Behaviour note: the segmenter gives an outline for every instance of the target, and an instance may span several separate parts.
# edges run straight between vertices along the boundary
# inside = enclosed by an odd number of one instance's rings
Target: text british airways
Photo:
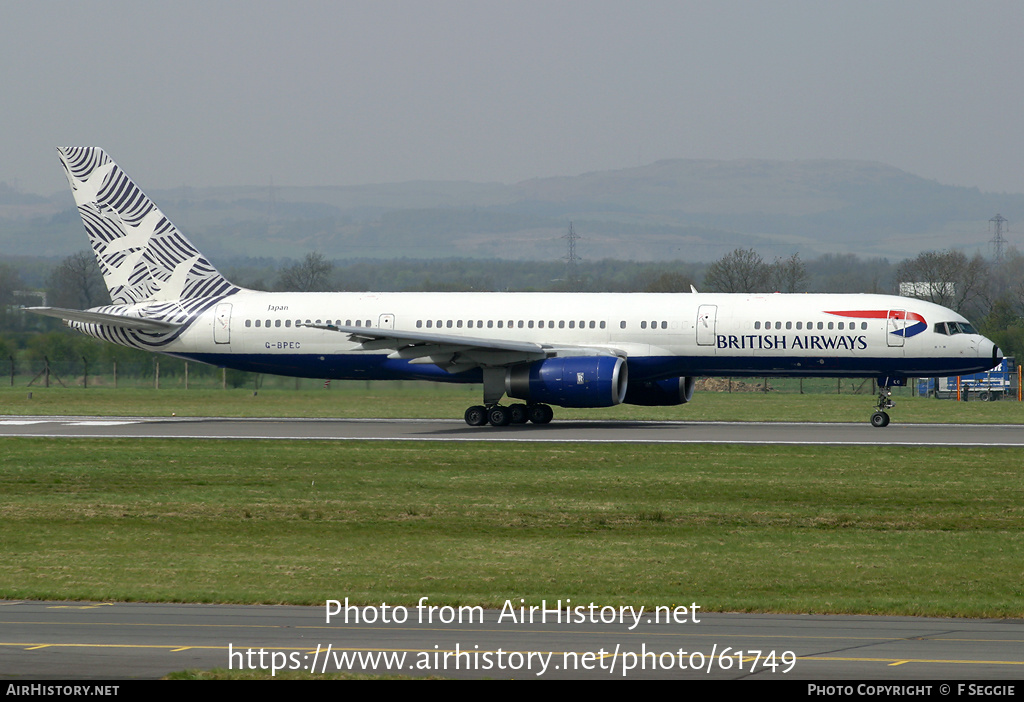
[[[771,350],[775,349],[828,350],[864,350],[869,347],[864,335],[797,335],[788,337],[784,335],[717,335],[716,348],[721,349],[748,349]]]

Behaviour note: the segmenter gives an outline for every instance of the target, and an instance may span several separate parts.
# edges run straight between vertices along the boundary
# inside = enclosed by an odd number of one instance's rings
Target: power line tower
[[[1007,220],[999,214],[989,220],[990,225],[990,229],[994,229],[994,235],[990,242],[992,245],[994,253],[994,259],[996,263],[1000,263],[1003,259],[1006,240],[1003,235],[1004,229],[1004,225],[1008,224],[1008,220]]]
[[[569,230],[562,238],[567,240],[568,244],[568,253],[564,260],[566,260],[566,276],[571,291],[578,291],[579,284],[578,265],[579,258],[576,255],[576,242],[580,237],[575,232],[572,221],[570,223]]]

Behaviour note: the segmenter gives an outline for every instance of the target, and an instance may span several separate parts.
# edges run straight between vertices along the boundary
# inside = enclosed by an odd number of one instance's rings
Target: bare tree
[[[913,259],[906,259],[898,265],[896,276],[901,286],[901,294],[927,300],[952,309],[962,314],[980,312],[978,308],[985,305],[989,270],[987,262],[978,254],[969,259],[962,251],[925,251]]]
[[[768,273],[770,288],[774,291],[786,293],[806,292],[808,276],[805,266],[798,253],[794,253],[787,259],[777,259],[770,267]]]
[[[737,249],[710,265],[705,274],[703,287],[710,292],[765,292],[769,287],[769,269],[759,254],[752,249]]]
[[[65,258],[50,274],[47,284],[49,305],[77,309],[86,309],[110,303],[110,298],[94,254],[88,250],[83,250]]]
[[[334,265],[318,252],[313,252],[306,255],[302,261],[291,266],[285,268],[279,273],[277,286],[278,290],[305,292],[320,292],[330,290],[330,275],[333,270]]]

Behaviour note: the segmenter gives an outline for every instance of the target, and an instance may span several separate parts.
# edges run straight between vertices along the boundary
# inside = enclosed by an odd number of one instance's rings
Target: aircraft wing
[[[623,352],[608,348],[545,344],[522,341],[466,336],[436,332],[410,331],[382,328],[307,324],[303,326],[339,332],[347,335],[350,340],[359,343],[362,350],[392,350],[389,358],[408,360],[411,364],[434,364],[452,374],[480,367],[494,367],[539,360],[556,356],[626,356]]]
[[[124,315],[50,307],[27,307],[26,310],[42,315],[54,317],[68,321],[97,324],[120,328],[149,332],[167,333],[178,329],[183,325],[175,323]]]

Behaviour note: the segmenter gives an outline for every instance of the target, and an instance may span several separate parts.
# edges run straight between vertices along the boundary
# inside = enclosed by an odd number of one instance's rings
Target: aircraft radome
[[[243,371],[323,379],[415,379],[483,384],[482,404],[467,408],[464,419],[471,425],[550,422],[553,406],[604,407],[618,404],[677,405],[690,401],[696,376],[874,377],[881,387],[871,423],[879,427],[889,424],[890,388],[916,376],[949,376],[983,371],[999,363],[1002,352],[956,312],[925,301],[894,296],[859,294],[551,293],[335,293],[263,292],[240,288],[223,277],[101,149],[78,147],[57,150],[113,303],[84,311],[43,307],[33,311],[63,319],[77,331],[118,344]],[[523,401],[506,406],[499,404],[505,395]]]

